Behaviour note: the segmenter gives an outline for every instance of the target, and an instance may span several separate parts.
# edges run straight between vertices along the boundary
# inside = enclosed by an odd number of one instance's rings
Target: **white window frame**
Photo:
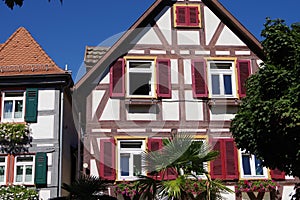
[[[2,94],[2,111],[1,116],[2,122],[24,122],[25,110],[25,91],[3,91]],[[20,118],[14,118],[15,112],[15,101],[17,101],[18,100],[22,100],[23,102],[22,117]],[[13,101],[12,114],[12,118],[4,118],[5,107],[4,102],[7,101]],[[6,93],[7,94],[10,93],[23,93],[23,96],[13,97],[6,97]]]
[[[213,98],[237,98],[236,74],[235,61],[233,60],[209,60],[207,61],[208,71],[208,81],[209,93],[212,99]],[[232,94],[225,94],[225,89],[223,84],[224,82],[224,75],[231,75]],[[219,75],[220,93],[221,94],[213,94],[212,81],[212,75]],[[231,64],[231,67],[228,69],[211,69],[211,64],[213,64],[214,63],[222,63]]]
[[[15,157],[14,175],[14,184],[19,185],[19,184],[32,185],[34,184],[35,172],[35,156],[33,155],[20,155]],[[27,182],[25,181],[26,173],[26,167],[24,166],[32,166],[32,180]],[[22,182],[18,182],[16,181],[17,173],[17,167],[19,166],[23,166]],[[20,157],[31,157],[32,159],[32,161],[19,161],[18,163],[17,159]]]
[[[126,96],[130,98],[155,98],[156,96],[155,77],[156,79],[155,72],[155,61],[153,60],[149,60],[143,59],[145,60],[139,59],[128,59],[126,62]],[[142,73],[152,74],[149,84],[151,84],[151,93],[148,95],[131,95],[130,92],[130,73],[139,73],[144,74]],[[139,68],[136,69],[130,68],[130,64],[131,62],[144,63],[151,63],[151,65],[149,69],[145,69]]]
[[[0,165],[1,167],[4,166],[4,179],[1,183],[0,181],[0,185],[6,185],[6,180],[7,176],[6,178],[7,170],[7,156],[5,156],[1,155],[0,157],[5,158],[5,161],[4,162],[0,162]]]
[[[239,150],[239,162],[240,174],[241,178],[247,178],[260,179],[264,179],[268,178],[268,169],[265,167],[263,167],[263,175],[256,175],[255,168],[255,155],[249,155],[244,149],[243,151]],[[246,154],[250,156],[250,165],[251,175],[245,175],[244,173],[243,164],[242,155],[243,155]]]
[[[196,172],[191,171],[191,174],[195,175],[198,179],[207,179],[206,175],[204,173],[202,174],[196,174]],[[207,140],[205,138],[201,139],[202,138],[197,138],[192,141],[201,141],[204,143],[202,144],[207,144]],[[205,171],[209,172],[208,169],[208,162],[203,162],[203,167]],[[188,178],[195,178],[192,176],[190,177]],[[182,172],[181,173],[182,175]]]
[[[133,155],[138,155],[145,151],[146,149],[145,150],[146,145],[145,140],[118,140],[117,144],[118,148],[117,158],[118,162],[118,168],[117,166],[118,171],[117,176],[118,180],[136,180],[139,178],[136,176],[134,176],[133,167],[134,163],[133,159]],[[122,153],[126,153],[130,154],[129,167],[129,176],[121,176],[121,155]],[[142,142],[141,148],[121,148],[121,143],[123,143],[124,142]],[[144,175],[146,175],[146,171],[145,170],[142,166],[143,166],[143,160],[141,159],[142,164],[141,168],[142,170],[141,174]]]

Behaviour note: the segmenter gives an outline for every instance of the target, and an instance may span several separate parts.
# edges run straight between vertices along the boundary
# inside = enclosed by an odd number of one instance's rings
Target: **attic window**
[[[200,27],[200,5],[183,5],[179,4],[181,5],[175,5],[174,12],[175,19],[174,22],[174,26],[177,27]]]

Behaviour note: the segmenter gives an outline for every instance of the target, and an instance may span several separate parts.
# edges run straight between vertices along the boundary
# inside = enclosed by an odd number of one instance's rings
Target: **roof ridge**
[[[20,27],[5,41],[0,47],[0,51],[14,38],[17,34],[17,33],[21,31],[22,28],[24,28],[24,27]]]
[[[47,57],[47,59],[49,59],[51,63],[55,65],[54,66],[58,68],[59,70],[63,71],[65,71],[61,69],[54,61],[46,52],[38,42],[37,44],[37,42],[33,37],[31,33],[25,28],[23,27],[18,28],[22,30],[26,32],[24,33],[27,34],[30,39],[37,47],[43,55]]]

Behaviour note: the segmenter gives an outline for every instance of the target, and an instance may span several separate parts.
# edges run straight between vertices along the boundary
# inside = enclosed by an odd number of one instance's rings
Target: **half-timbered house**
[[[28,31],[24,28],[20,27],[8,38],[6,42],[0,45],[0,116],[1,136],[0,145],[1,150],[0,157],[0,185],[25,185],[26,187],[35,188],[39,193],[39,199],[46,199],[61,196],[64,191],[62,189],[62,183],[70,183],[75,177],[76,158],[73,156],[77,146],[77,133],[73,123],[71,111],[72,109],[70,89],[73,85],[71,74],[67,71],[61,69],[55,63],[45,52]],[[30,132],[25,135],[17,135],[23,130],[8,131],[4,124],[19,125],[26,125]],[[23,144],[22,139],[26,141]]]
[[[75,96],[83,138],[83,169],[85,173],[116,181],[129,180],[135,180],[138,173],[147,174],[142,168],[141,153],[146,150],[155,150],[161,147],[163,138],[170,137],[171,133],[182,132],[193,134],[196,139],[210,142],[220,153],[218,158],[208,164],[209,173],[213,179],[222,179],[228,187],[235,191],[235,186],[239,180],[259,180],[272,179],[280,183],[279,196],[286,200],[293,187],[294,179],[286,176],[281,172],[270,170],[262,166],[260,160],[251,155],[237,149],[229,129],[231,120],[237,111],[241,99],[246,95],[245,82],[248,76],[257,71],[264,57],[260,42],[227,10],[216,0],[182,0],[178,1],[164,0],[157,0],[119,39],[111,48],[88,47],[84,57],[89,70],[75,86]],[[253,193],[239,195],[233,194],[224,194],[224,199],[253,199]],[[270,193],[266,192],[261,198],[267,199],[274,198]],[[106,54],[96,54],[100,51],[106,50]],[[171,179],[175,174],[169,174]]]

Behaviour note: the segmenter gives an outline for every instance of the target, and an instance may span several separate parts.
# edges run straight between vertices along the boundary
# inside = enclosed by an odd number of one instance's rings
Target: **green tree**
[[[164,146],[162,149],[152,152],[146,152],[143,156],[146,170],[152,174],[152,178],[143,176],[140,177],[142,178],[138,181],[140,188],[139,194],[142,194],[141,199],[159,199],[166,198],[176,200],[200,200],[221,199],[220,192],[233,192],[217,180],[212,180],[203,166],[203,163],[215,159],[219,152],[210,150],[212,149],[207,144],[194,140],[193,136],[185,134],[179,133],[172,139],[164,140]],[[165,180],[168,169],[172,169],[178,173],[178,177],[173,180]],[[205,174],[208,179],[200,180],[195,174]],[[158,180],[157,177],[159,174],[162,178]]]
[[[264,65],[253,75],[249,77],[246,84],[247,90],[247,95],[243,100],[235,117],[232,121],[230,129],[232,133],[238,148],[244,149],[257,156],[262,160],[264,165],[272,169],[276,168],[285,172],[288,174],[300,177],[300,27],[299,22],[290,26],[286,25],[285,21],[280,19],[272,20],[267,17],[264,30],[260,33],[264,38],[262,44],[265,55]]]
[[[12,9],[16,6],[17,6],[21,7],[23,4],[24,0],[3,0],[7,6],[11,9]],[[60,0],[61,4],[63,0]],[[52,0],[48,0],[49,2]]]

